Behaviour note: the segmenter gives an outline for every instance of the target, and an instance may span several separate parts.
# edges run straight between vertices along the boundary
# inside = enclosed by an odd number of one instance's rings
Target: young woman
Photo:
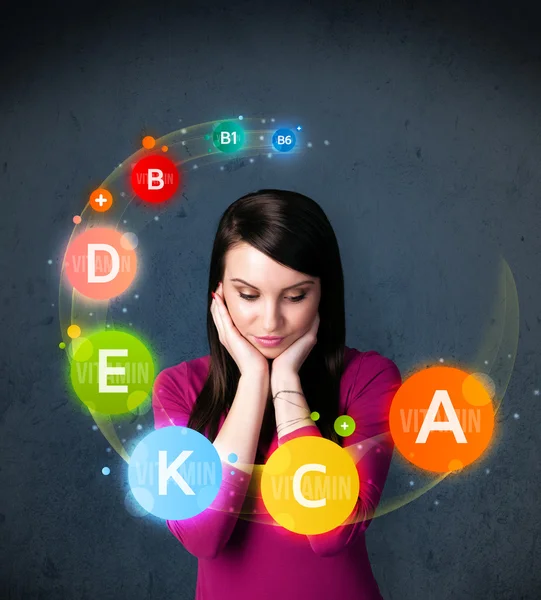
[[[194,428],[212,441],[223,463],[222,484],[214,504],[192,519],[166,522],[170,531],[198,561],[196,600],[331,600],[373,600],[382,598],[371,569],[364,537],[383,490],[394,447],[388,431],[389,406],[402,378],[394,362],[374,351],[361,351],[345,346],[344,284],[340,254],[334,231],[319,204],[302,194],[281,190],[261,190],[238,199],[222,215],[214,241],[209,274],[207,329],[210,354],[163,370],[156,379],[153,392],[155,428],[174,425]],[[357,466],[361,490],[355,508],[344,524],[320,535],[298,535],[278,526],[267,512],[257,489],[261,466],[279,445],[299,436],[323,436],[345,447],[366,442]],[[357,423],[353,435],[343,438],[336,434],[333,421],[347,413]],[[318,421],[311,420],[312,410],[320,414]],[[279,338],[273,342],[265,341],[265,337]],[[232,452],[239,458],[230,463]]]

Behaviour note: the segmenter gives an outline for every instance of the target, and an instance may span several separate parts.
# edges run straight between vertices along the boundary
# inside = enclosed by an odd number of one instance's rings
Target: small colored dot
[[[142,141],[142,144],[144,148],[149,149],[153,148],[155,146],[156,142],[155,138],[151,136],[145,136]]]
[[[228,462],[233,463],[237,462],[238,458],[238,456],[234,453],[230,453],[228,456]]]
[[[79,326],[77,325],[72,325],[68,327],[67,332],[68,336],[73,339],[74,339],[78,338],[81,334],[81,330]]]
[[[98,428],[97,425],[93,425],[92,428],[94,431],[97,431]]]
[[[230,496],[234,496],[235,492],[234,494],[234,491],[230,491]]]
[[[52,261],[53,263],[52,259],[48,259],[48,261],[47,261],[49,265],[52,265]]]
[[[310,416],[313,421],[317,421],[320,417],[320,416],[319,412],[315,411],[313,411]]]
[[[106,450],[106,452],[110,453],[111,452],[111,448],[109,447],[107,447]]]
[[[102,474],[106,476],[110,474],[110,470],[109,467],[104,467],[102,470]]]
[[[82,220],[81,217],[82,216],[76,215],[73,218],[73,223],[78,224],[80,224]]]
[[[123,307],[122,310],[123,313],[127,313],[127,308],[125,307]]]
[[[168,146],[164,145],[163,145],[161,149],[163,153],[164,152],[167,152],[168,150]]]
[[[231,471],[230,473],[231,475],[235,475],[235,471]]]
[[[142,431],[142,425],[140,424],[139,423],[136,427],[136,429],[140,431],[141,429]]]
[[[65,349],[66,348],[66,344],[64,342],[60,342],[59,344],[59,348],[61,349]]]

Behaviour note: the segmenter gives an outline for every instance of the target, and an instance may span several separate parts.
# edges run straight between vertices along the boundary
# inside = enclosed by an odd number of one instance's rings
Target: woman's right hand
[[[220,283],[216,291],[210,308],[214,322],[219,334],[219,339],[222,344],[227,350],[237,365],[242,375],[251,374],[265,374],[269,375],[269,367],[267,359],[264,355],[247,340],[242,336],[234,324],[222,297],[223,291],[222,283]]]

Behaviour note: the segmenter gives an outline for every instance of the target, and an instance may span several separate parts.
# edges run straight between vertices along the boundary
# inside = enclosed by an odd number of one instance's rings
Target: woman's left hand
[[[318,312],[309,330],[298,339],[282,353],[272,361],[272,368],[271,377],[275,377],[278,375],[283,375],[298,374],[301,367],[315,345],[317,341],[317,335],[320,319]]]

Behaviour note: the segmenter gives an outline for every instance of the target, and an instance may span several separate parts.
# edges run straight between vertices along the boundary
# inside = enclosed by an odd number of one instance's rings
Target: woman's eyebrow
[[[304,280],[302,281],[297,283],[293,285],[287,287],[282,290],[283,291],[293,288],[295,288],[301,285],[306,284],[314,284],[315,282],[311,280]],[[229,280],[234,282],[239,282],[258,291],[261,291],[257,287],[239,278],[233,278]]]

